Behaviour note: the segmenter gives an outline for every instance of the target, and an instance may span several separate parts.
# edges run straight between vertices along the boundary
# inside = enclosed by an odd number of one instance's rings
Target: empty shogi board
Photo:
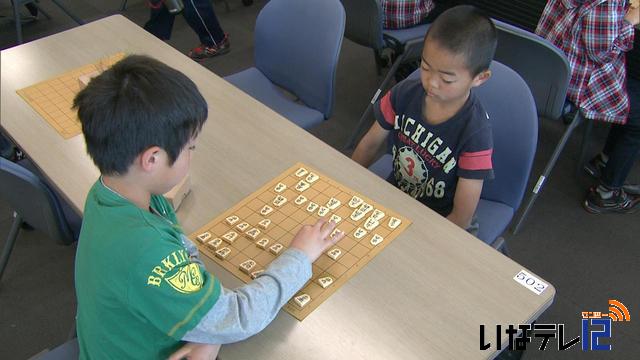
[[[201,252],[245,282],[250,282],[252,273],[266,268],[277,257],[270,247],[282,245],[281,253],[288,247],[294,236],[303,224],[314,224],[320,217],[321,206],[329,209],[323,217],[328,220],[335,214],[341,218],[336,227],[347,234],[336,245],[331,247],[313,263],[313,278],[283,308],[300,321],[308,315],[363,267],[386,246],[409,226],[409,220],[303,164],[298,163],[189,236],[198,246]],[[361,219],[353,220],[350,216],[362,209],[364,203],[372,207]],[[380,217],[380,210],[385,213],[376,226],[374,221],[368,224],[371,230],[365,230],[365,225],[374,212]],[[256,263],[250,270],[240,268],[248,259]],[[349,205],[354,195],[363,201],[355,207]],[[334,198],[341,203],[332,210],[327,206]],[[282,197],[287,199],[280,207],[273,203]],[[273,210],[267,214],[261,214],[266,205]],[[298,205],[296,199],[301,195],[307,199]],[[260,223],[266,219],[271,222],[265,229]],[[229,249],[230,253],[222,259],[223,248]],[[268,244],[260,246],[262,240],[267,238]],[[340,255],[333,259],[337,253],[334,249],[339,249]],[[308,181],[314,178],[313,173],[318,177],[314,182]],[[260,230],[257,236],[252,229]],[[392,217],[395,225],[390,227]],[[295,189],[300,183],[303,188]],[[365,234],[357,228],[364,230]]]
[[[80,89],[80,83],[79,78],[82,76],[90,76],[98,72],[102,72],[124,57],[124,53],[121,52],[95,62],[67,72],[54,78],[46,80],[28,87],[18,90],[17,93],[37,112],[64,138],[68,139],[81,133],[81,126],[76,113],[72,108],[73,99]]]

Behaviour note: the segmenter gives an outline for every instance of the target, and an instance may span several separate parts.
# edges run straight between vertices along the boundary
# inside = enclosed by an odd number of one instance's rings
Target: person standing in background
[[[228,34],[224,32],[220,25],[213,8],[211,0],[182,0],[184,7],[182,13],[189,26],[195,31],[200,40],[200,45],[192,49],[188,54],[193,60],[200,61],[209,58],[228,53],[230,50],[230,43]],[[149,0],[148,3],[150,7],[150,17],[143,28],[162,40],[169,40],[171,36],[174,21],[177,13],[171,12],[163,0]]]

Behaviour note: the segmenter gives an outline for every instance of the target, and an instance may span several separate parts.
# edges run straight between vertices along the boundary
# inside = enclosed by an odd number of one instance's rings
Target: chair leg
[[[21,28],[22,24],[20,15],[18,7],[15,0],[12,0],[12,4],[13,8],[14,18],[16,26],[16,30],[17,42],[18,45],[23,43],[22,30]]]
[[[509,256],[506,241],[503,236],[499,236],[491,245],[495,250],[500,251],[503,255],[508,256]]]
[[[126,10],[127,4],[127,0],[123,0],[120,6],[120,12],[124,12]]]
[[[63,5],[57,0],[52,0],[52,2],[56,4],[65,14],[74,20],[77,24],[82,25],[86,23],[81,19],[77,17],[72,13]]]
[[[14,212],[14,219],[1,256],[0,257],[0,280],[1,280],[5,269],[12,251],[20,229],[22,223],[22,219],[20,215]]]
[[[38,12],[42,14],[45,18],[50,19],[51,19],[51,16],[39,6],[39,1],[37,0],[32,4],[38,9]]]
[[[582,168],[584,163],[587,156],[587,152],[588,150],[591,137],[591,133],[593,128],[593,120],[586,119],[583,129],[583,134],[580,153],[577,164],[576,176],[580,176],[582,172]]]
[[[384,65],[381,53],[379,50],[373,49],[375,63],[376,65],[376,71],[378,76],[380,76],[382,72],[382,67],[383,69]]]
[[[517,234],[537,197],[546,180],[550,174],[567,142],[576,127],[580,124],[582,117],[579,110],[577,111],[572,121],[567,128],[558,144],[557,144],[555,149],[542,174],[535,185],[523,211],[520,215],[513,230],[513,235]]]
[[[378,98],[387,87],[397,69],[406,57],[408,52],[404,51],[403,54],[398,57],[377,90],[366,108],[348,142],[345,147],[345,151],[349,151],[354,149],[358,140],[366,128],[370,121],[370,115],[372,111],[374,102],[375,103]]]

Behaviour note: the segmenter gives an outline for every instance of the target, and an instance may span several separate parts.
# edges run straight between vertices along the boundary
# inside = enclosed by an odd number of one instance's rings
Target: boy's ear
[[[491,70],[488,69],[483,71],[475,76],[472,82],[472,87],[476,87],[483,84],[485,82],[491,77]]]
[[[152,146],[141,153],[139,157],[140,165],[143,171],[147,172],[152,171],[160,164],[160,158],[162,155],[162,149],[157,146]]]

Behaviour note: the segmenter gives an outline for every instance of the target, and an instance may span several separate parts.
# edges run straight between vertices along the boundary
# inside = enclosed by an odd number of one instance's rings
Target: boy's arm
[[[222,288],[220,296],[215,304],[200,321],[198,325],[182,337],[184,341],[213,344],[223,344],[236,342],[247,338],[257,333],[266,327],[275,317],[281,308],[312,276],[311,262],[315,260],[329,248],[344,237],[344,233],[340,232],[333,236],[329,236],[336,227],[336,223],[320,220],[314,225],[306,225],[302,227],[292,241],[289,248],[273,261],[265,271],[252,282],[233,290]]]
[[[358,144],[352,155],[352,159],[361,165],[367,168],[374,162],[377,152],[388,136],[389,130],[384,129],[376,120]]]
[[[273,261],[267,269],[258,277],[254,281],[232,290],[223,287],[216,303],[207,313],[195,328],[185,334],[181,340],[192,342],[215,344],[225,344],[241,341],[257,333],[266,327],[278,313],[281,307],[312,277],[311,263],[306,255],[299,250],[290,248]]]
[[[483,179],[474,179],[458,178],[456,190],[454,197],[453,210],[446,218],[465,230],[470,226],[471,220],[478,204],[482,190],[483,184]]]

